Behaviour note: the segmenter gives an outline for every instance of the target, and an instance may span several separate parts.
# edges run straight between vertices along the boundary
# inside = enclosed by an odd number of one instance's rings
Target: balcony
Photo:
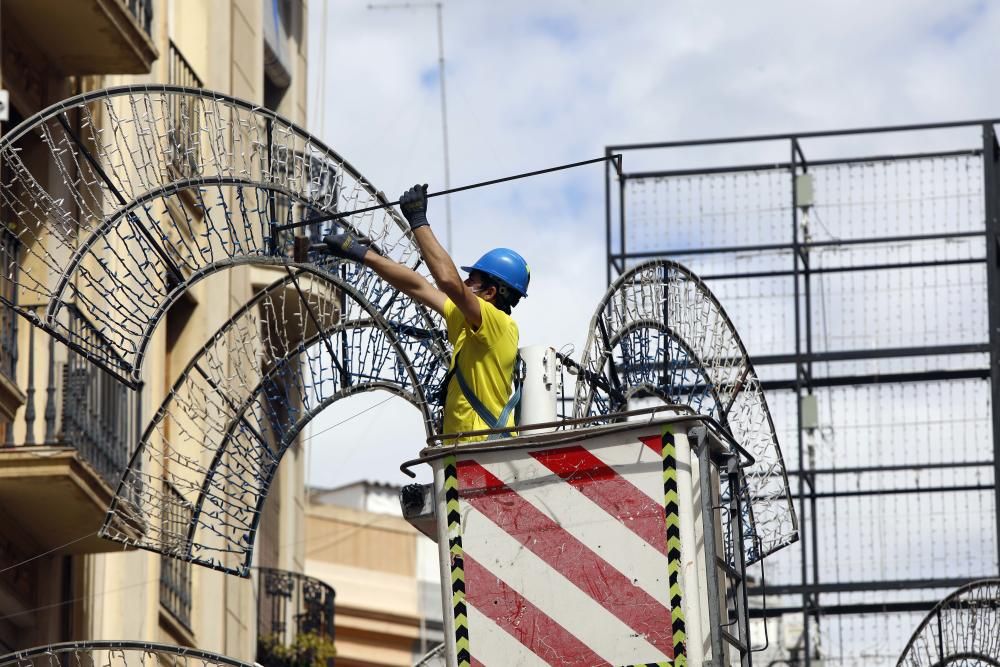
[[[198,111],[196,98],[178,95],[171,98],[170,116],[173,121],[168,129],[171,149],[170,168],[181,178],[191,178],[201,174],[201,122],[202,114]],[[169,43],[168,84],[187,87],[202,88],[204,83],[173,41]]]
[[[158,55],[152,36],[153,0],[25,0],[3,0],[3,19],[12,21],[23,34],[36,44],[42,45],[49,60],[66,75],[107,74],[147,74]]]
[[[275,667],[322,664],[333,667],[334,617],[335,590],[318,579],[293,572],[270,568],[257,568],[258,580],[258,643],[256,661],[260,664]]]
[[[0,503],[18,527],[41,551],[72,542],[64,553],[91,553],[118,550],[120,545],[96,537],[137,435],[138,409],[137,395],[35,328],[20,322],[22,349],[12,352],[20,379],[15,389],[23,392],[23,409],[16,411],[17,418],[3,424],[4,441],[0,446]],[[71,306],[69,325],[82,331],[89,329],[85,318]]]

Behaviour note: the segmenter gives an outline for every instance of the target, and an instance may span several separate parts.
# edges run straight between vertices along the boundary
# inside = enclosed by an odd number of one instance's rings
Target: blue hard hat
[[[523,297],[527,297],[527,289],[530,278],[530,270],[525,260],[515,251],[505,248],[496,248],[487,252],[472,266],[461,266],[462,270],[467,272],[478,271],[491,277],[512,289]]]

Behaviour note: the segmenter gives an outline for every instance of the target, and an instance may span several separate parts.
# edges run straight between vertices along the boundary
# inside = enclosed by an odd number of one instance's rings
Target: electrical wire
[[[310,436],[302,441],[303,443],[317,436],[327,432],[359,416],[384,404],[396,396],[390,395],[389,397],[350,416],[320,431],[310,434]]]
[[[71,540],[66,543],[52,548],[44,552],[28,558],[15,564],[0,570],[0,575],[10,570],[12,570],[64,548],[88,538],[98,535],[98,531],[94,531]]]
[[[159,581],[159,576],[117,588],[95,593],[12,613],[0,617],[0,621],[6,620],[20,616],[63,606],[87,600],[91,600],[127,590],[153,584]],[[358,525],[347,531],[338,535],[331,541],[321,543],[318,548],[325,548],[341,542],[361,530],[393,516],[386,514],[381,514],[366,522]],[[317,536],[282,544],[281,546],[286,548],[300,544],[307,544],[322,536]]]
[[[0,570],[0,574],[12,570],[53,553],[73,544],[98,535],[99,531],[93,531],[69,541],[61,545],[57,546]],[[300,442],[304,443],[307,442],[313,438],[329,431],[367,412],[384,404],[395,397],[391,394],[389,397],[352,415],[322,430],[312,434]],[[1,621],[8,617],[0,617]]]

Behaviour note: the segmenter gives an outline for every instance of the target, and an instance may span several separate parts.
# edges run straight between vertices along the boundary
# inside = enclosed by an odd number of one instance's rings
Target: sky
[[[607,145],[986,118],[1000,116],[1000,91],[993,81],[999,48],[1000,4],[984,2],[872,1],[841,0],[835,3],[768,2],[746,3],[548,1],[544,2],[466,0],[442,3],[451,187],[602,156]],[[310,90],[307,127],[391,197],[420,181],[435,191],[445,188],[438,64],[438,35],[434,5],[368,9],[368,1],[309,2],[308,38]],[[594,165],[452,195],[452,253],[459,264],[473,261],[492,246],[511,246],[523,255],[533,270],[529,296],[515,310],[523,344],[573,345],[579,359],[594,309],[606,288],[603,167]],[[418,454],[425,437],[417,411],[401,400],[377,393],[339,401],[310,424],[310,484],[329,488],[361,479],[405,483],[397,464]],[[428,218],[441,239],[445,237],[444,201],[432,198]],[[629,172],[648,167],[641,155],[624,167]]]

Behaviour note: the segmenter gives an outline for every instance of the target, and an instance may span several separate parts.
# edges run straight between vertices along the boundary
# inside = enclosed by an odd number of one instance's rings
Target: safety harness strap
[[[450,376],[454,375],[463,394],[473,409],[491,430],[505,427],[512,412],[519,405],[521,397],[521,387],[517,386],[511,397],[500,413],[499,417],[495,416],[478,398],[467,382],[459,367],[460,350],[456,355],[453,366],[445,380],[445,388],[450,380]],[[487,439],[494,440],[499,438],[510,437],[510,432],[503,434],[494,434]]]

